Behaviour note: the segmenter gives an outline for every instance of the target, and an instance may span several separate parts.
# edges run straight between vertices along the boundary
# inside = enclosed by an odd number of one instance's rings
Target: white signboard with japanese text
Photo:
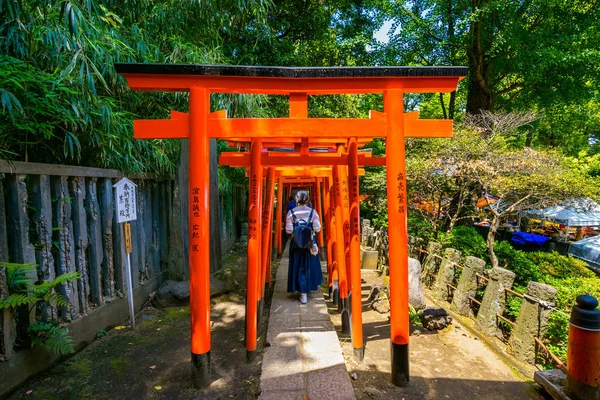
[[[113,186],[115,189],[115,206],[117,210],[117,223],[127,222],[137,219],[136,186],[133,182],[126,178],[123,178]]]

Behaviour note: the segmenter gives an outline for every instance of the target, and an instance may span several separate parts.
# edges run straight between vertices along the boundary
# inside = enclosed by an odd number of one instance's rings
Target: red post
[[[322,179],[317,176],[315,186],[315,196],[316,210],[320,218],[323,219],[324,213],[323,215],[322,209],[323,201],[321,191],[321,183]],[[324,247],[324,242],[323,229],[321,229],[318,234],[318,244],[321,249]]]
[[[189,236],[190,250],[189,255],[190,295],[192,377],[194,388],[202,388],[208,386],[211,380],[210,351],[211,347],[210,326],[210,212],[209,208],[210,190],[210,180],[209,169],[205,166],[210,157],[210,149],[207,131],[207,122],[210,111],[210,94],[205,88],[192,88],[190,92],[189,178],[190,198],[189,225]]]
[[[350,216],[350,269],[352,272],[350,276],[350,285],[351,289],[350,300],[352,312],[351,316],[352,320],[352,333],[353,353],[355,360],[359,362],[364,359],[363,330],[362,332],[362,291],[361,276],[360,253],[360,235],[359,202],[358,157],[358,147],[356,138],[350,138],[348,149],[349,163],[349,172],[348,176],[349,184]]]
[[[392,383],[398,386],[404,386],[408,384],[409,378],[409,354],[408,350],[409,336],[409,330],[408,271],[408,240],[406,194],[406,173],[405,158],[404,125],[403,92],[399,89],[391,89],[384,92],[384,110],[388,119],[386,145],[386,168],[388,207],[388,225],[389,247],[390,316],[392,359]]]
[[[342,194],[341,198],[342,202],[343,218],[343,239],[346,270],[346,277],[348,284],[348,300],[349,302],[351,288],[350,283],[352,280],[351,257],[350,248],[351,233],[350,232],[350,213],[349,196],[348,173],[348,166],[338,166],[340,173],[341,190]],[[349,303],[348,307],[349,313],[349,318],[351,318],[352,310]]]
[[[273,213],[275,174],[275,169],[271,167],[268,170],[266,184],[266,188],[267,192],[265,198],[265,202],[263,214],[262,262],[263,266],[263,275],[262,280],[265,296],[268,291],[270,285],[271,279],[272,232],[273,220]]]
[[[277,185],[277,198],[276,221],[275,234],[277,250],[277,254],[280,255],[282,254],[282,223],[283,213],[285,209],[284,203],[283,188],[283,178],[279,178]]]
[[[332,251],[333,233],[331,227],[331,210],[330,187],[331,178],[327,177],[323,179],[324,187],[324,219],[323,226],[326,231],[326,251],[328,276],[329,298],[332,299],[333,291],[333,258]]]
[[[333,173],[335,205],[335,221],[336,237],[335,248],[339,282],[339,296],[338,309],[341,313],[342,321],[342,333],[346,334],[350,333],[351,326],[350,325],[349,310],[346,259],[344,241],[344,215],[342,197],[342,181],[343,173],[340,166],[333,167]]]
[[[261,163],[262,140],[256,138],[252,140],[250,151],[251,155],[250,180],[248,217],[248,246],[247,269],[247,288],[246,311],[246,340],[247,358],[251,360],[256,350],[257,339],[258,311],[260,296],[260,292],[262,292],[261,281],[261,254],[260,250],[261,228],[261,208],[263,171]]]

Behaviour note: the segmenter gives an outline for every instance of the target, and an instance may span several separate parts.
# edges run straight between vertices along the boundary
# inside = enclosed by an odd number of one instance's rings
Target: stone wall
[[[124,175],[119,171],[102,169],[30,163],[7,163],[0,161],[0,262],[37,265],[37,271],[32,274],[34,281],[51,280],[62,274],[74,271],[79,272],[80,279],[58,286],[57,291],[70,301],[71,307],[56,308],[44,303],[23,318],[23,311],[0,310],[0,375],[8,379],[0,379],[0,396],[33,374],[47,368],[57,358],[38,347],[30,348],[27,327],[37,320],[55,320],[65,324],[77,347],[92,341],[99,330],[124,323],[128,316],[127,287],[125,280],[125,252],[121,225],[117,224],[112,185]],[[166,177],[150,176],[132,176],[132,180],[137,184],[137,220],[131,222],[132,244],[131,262],[134,293],[138,300],[135,306],[140,306],[146,301],[148,294],[157,288],[165,273],[170,245],[171,195],[173,191],[173,181]],[[0,267],[0,296],[10,295],[10,287],[4,268]]]

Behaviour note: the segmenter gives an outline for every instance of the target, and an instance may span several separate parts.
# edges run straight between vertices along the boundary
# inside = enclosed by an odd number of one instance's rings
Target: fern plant
[[[55,291],[55,287],[79,278],[79,272],[69,272],[61,275],[50,281],[35,283],[33,277],[37,275],[36,265],[7,263],[0,262],[0,269],[6,269],[7,282],[10,294],[2,300],[0,297],[0,309],[15,309],[19,307],[27,306],[30,313],[39,303],[44,302],[56,307],[67,308],[71,307],[69,300]],[[60,356],[74,353],[74,346],[72,338],[68,334],[68,329],[58,325],[58,321],[54,320],[49,322],[38,321],[30,325],[27,330],[30,337],[32,347],[39,344]]]
[[[32,340],[32,347],[36,345],[40,345],[60,356],[74,353],[74,344],[72,339],[68,334],[68,329],[58,326],[55,321],[48,323],[39,321],[29,326],[28,331]]]

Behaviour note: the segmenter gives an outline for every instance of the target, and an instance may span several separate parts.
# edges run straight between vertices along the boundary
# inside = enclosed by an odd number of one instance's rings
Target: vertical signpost
[[[113,186],[115,189],[115,204],[117,211],[117,223],[122,224],[126,253],[126,276],[127,292],[131,326],[135,330],[135,316],[132,279],[130,256],[132,249],[131,229],[129,221],[137,220],[136,184],[124,177]]]

